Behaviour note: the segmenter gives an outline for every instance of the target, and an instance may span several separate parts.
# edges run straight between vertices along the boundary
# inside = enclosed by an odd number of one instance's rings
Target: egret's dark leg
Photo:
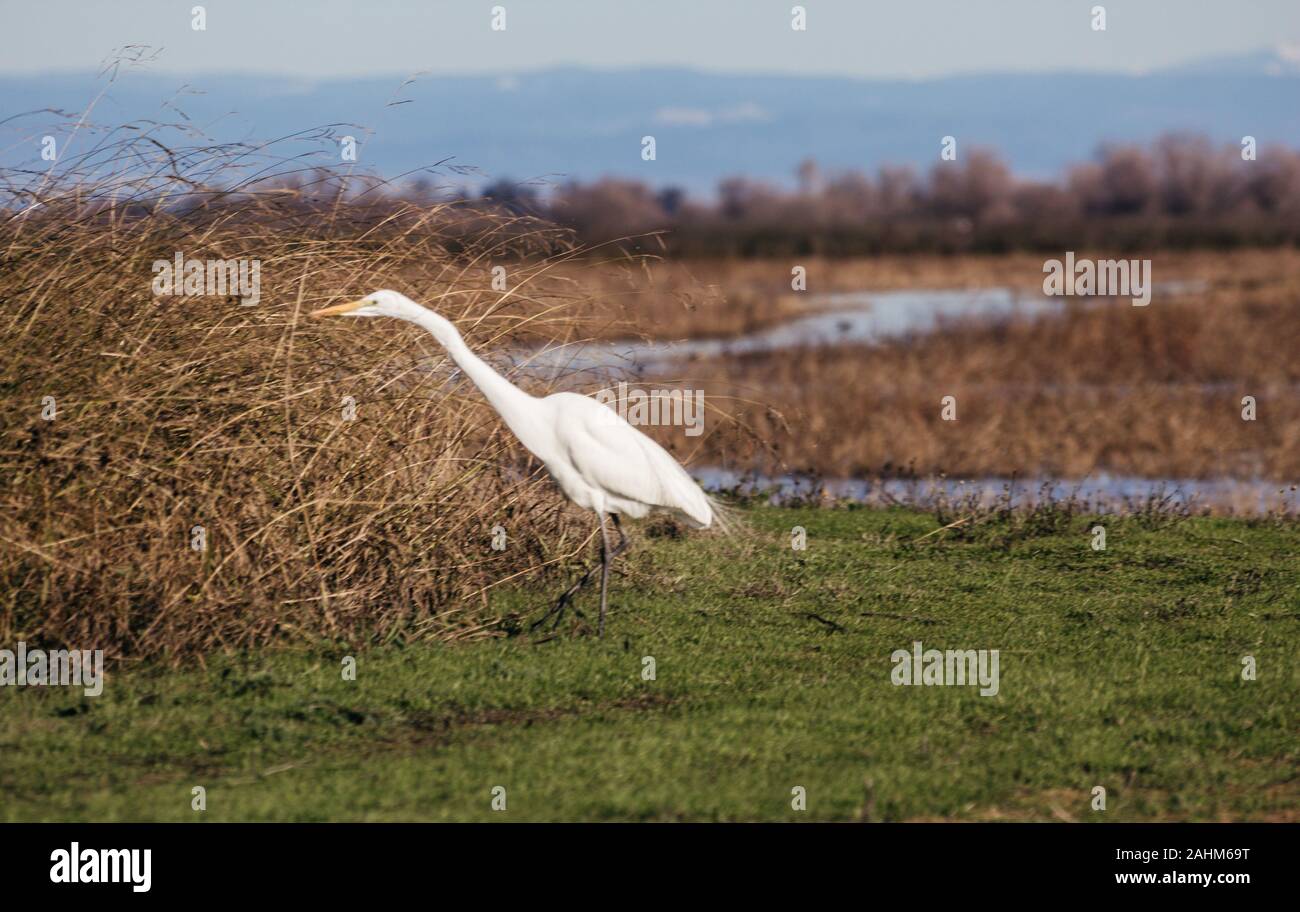
[[[611,554],[611,560],[620,555],[630,546],[630,542],[627,538],[623,530],[617,513],[611,513],[610,516],[620,539],[619,543]]]
[[[598,637],[603,637],[603,633],[607,608],[607,593],[610,565],[612,559],[609,539],[605,522],[604,514],[599,514],[600,528],[602,543],[602,569],[601,590],[600,611],[598,629]]]
[[[607,609],[607,594],[609,574],[614,559],[623,553],[630,544],[621,526],[618,514],[610,512],[610,517],[619,535],[619,543],[611,550],[609,546],[609,539],[605,528],[603,514],[601,518],[601,529],[603,545],[601,600],[601,606],[598,635],[603,636],[604,621]]]
[[[602,561],[600,566],[602,571],[601,610],[598,631],[603,637],[604,618],[607,610],[607,591],[609,571],[613,559],[625,552],[631,543],[622,529],[618,514],[611,513],[610,516],[619,535],[619,543],[611,551],[603,514],[598,514],[602,541]],[[552,629],[558,626],[565,610],[573,598],[592,576],[597,568],[592,566],[561,594],[553,606],[540,618],[531,625],[529,629],[534,630],[553,617],[555,618]]]

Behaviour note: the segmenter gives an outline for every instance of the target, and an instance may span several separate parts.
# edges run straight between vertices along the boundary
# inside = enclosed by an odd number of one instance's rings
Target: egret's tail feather
[[[712,520],[711,527],[716,529],[725,535],[732,535],[744,530],[746,526],[742,515],[737,509],[724,503],[710,495],[706,495],[712,514]]]

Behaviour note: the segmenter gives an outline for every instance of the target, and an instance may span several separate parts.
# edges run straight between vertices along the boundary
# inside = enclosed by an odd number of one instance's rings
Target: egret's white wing
[[[699,526],[709,526],[714,518],[710,500],[688,473],[663,447],[628,423],[609,407],[586,397],[566,398],[561,410],[561,439],[566,445],[573,464],[588,482],[608,493],[624,499],[679,512]]]

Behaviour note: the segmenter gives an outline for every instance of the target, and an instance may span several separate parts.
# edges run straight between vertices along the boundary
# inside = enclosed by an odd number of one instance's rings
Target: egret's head
[[[311,317],[321,317],[338,315],[360,317],[390,317],[411,320],[418,316],[424,309],[403,294],[390,290],[379,290],[357,300],[320,309],[312,312]]]
[[[390,290],[379,290],[357,300],[320,309],[311,313],[312,318],[338,315],[365,317],[387,317],[400,319],[420,325],[436,337],[442,345],[450,347],[464,344],[454,325],[450,321],[413,301],[401,293]]]

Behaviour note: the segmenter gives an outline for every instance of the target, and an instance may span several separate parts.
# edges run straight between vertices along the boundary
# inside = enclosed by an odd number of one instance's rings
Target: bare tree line
[[[1017,178],[994,150],[976,148],[923,174],[907,166],[882,166],[872,173],[851,169],[826,173],[811,159],[798,166],[794,189],[742,176],[720,181],[714,199],[693,198],[676,187],[656,188],[641,181],[617,178],[565,183],[546,194],[536,186],[499,180],[483,189],[478,201],[551,220],[573,228],[581,241],[592,245],[630,236],[632,246],[680,254],[757,256],[802,253],[834,255],[916,251],[1001,251],[1019,249],[1058,249],[1064,246],[1147,247],[1225,247],[1293,244],[1300,240],[1300,152],[1284,147],[1262,147],[1255,158],[1246,158],[1240,145],[1217,147],[1202,136],[1166,135],[1147,145],[1106,145],[1089,161],[1073,166],[1055,182]]]

